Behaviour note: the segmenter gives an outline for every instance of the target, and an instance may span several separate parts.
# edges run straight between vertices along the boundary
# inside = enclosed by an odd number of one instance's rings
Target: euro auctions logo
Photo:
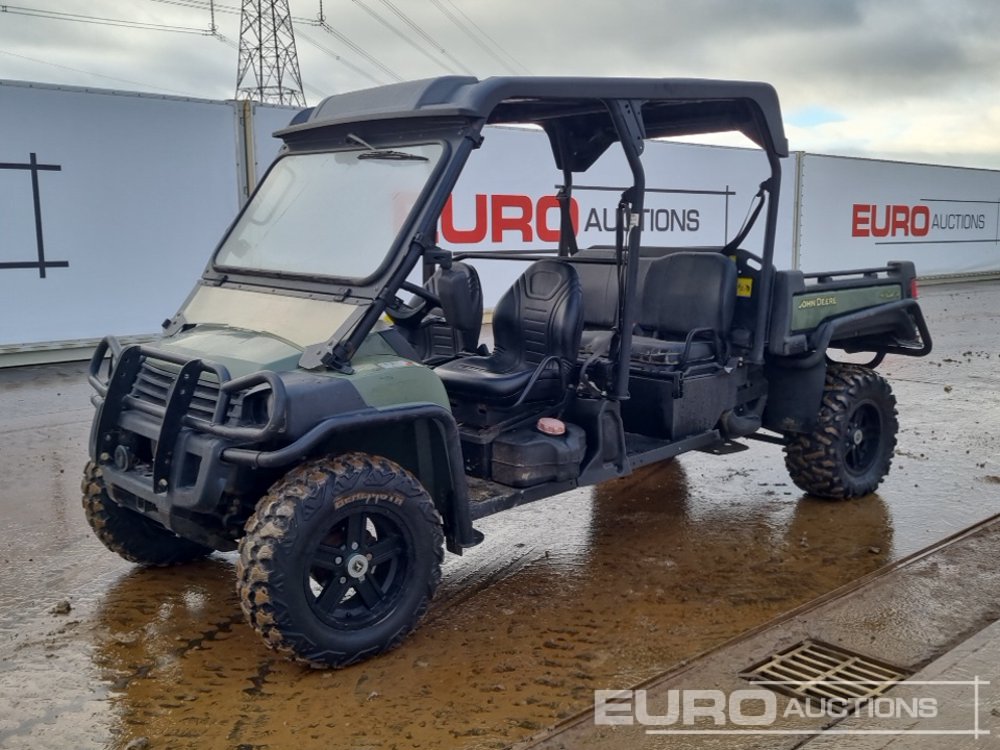
[[[536,200],[526,195],[510,194],[477,194],[474,198],[473,222],[467,226],[460,228],[455,219],[454,201],[450,196],[441,215],[441,237],[448,244],[479,244],[488,240],[493,243],[500,243],[511,236],[523,242],[532,242],[536,238],[542,242],[554,243],[560,240],[561,217],[559,200],[554,196],[542,196]],[[569,208],[574,234],[578,234],[580,213],[579,203],[571,198]]]
[[[899,684],[900,694],[861,698],[824,698],[784,697],[768,688],[749,688],[725,691],[719,689],[617,690],[595,690],[593,719],[596,726],[639,726],[648,735],[783,735],[858,734],[893,735],[897,734],[983,736],[990,734],[989,730],[981,728],[979,710],[980,687],[990,684],[977,678],[967,681],[909,681]],[[830,694],[850,694],[848,681],[813,682],[808,687],[825,689]],[[793,683],[764,683],[785,686]],[[974,715],[968,716],[971,703]]]
[[[672,726],[693,726],[706,720],[715,726],[733,725],[743,727],[771,726],[779,717],[777,695],[769,690],[757,689],[737,690],[727,694],[719,689],[702,690],[667,690],[666,700],[655,706],[646,690],[595,690],[594,719],[596,725],[640,725],[653,727]]]
[[[442,241],[450,245],[465,245],[544,242],[557,243],[561,237],[563,217],[559,198],[550,194],[537,197],[521,194],[477,193],[460,199],[458,207],[453,196],[448,199],[441,214],[440,235]],[[640,218],[641,230],[649,235],[695,236],[708,224],[702,212],[714,208],[721,225],[728,214],[729,198],[736,194],[731,191],[693,191],[678,189],[647,189],[647,201]],[[581,238],[588,236],[594,241],[616,230],[616,203],[607,196],[615,196],[619,189],[594,186],[578,186],[575,191],[586,198],[582,204],[574,197],[569,198],[568,211],[573,234]]]
[[[931,211],[926,205],[900,205],[854,204],[852,210],[852,237],[894,237],[898,235],[917,237],[927,236],[931,227]]]
[[[970,211],[961,203],[977,203],[973,201],[940,200],[933,202],[940,205],[932,211],[931,207],[923,203],[913,205],[905,204],[880,204],[856,203],[852,205],[852,236],[866,238],[925,238],[933,232],[935,236],[943,234],[942,240],[953,237],[956,232],[973,232],[986,229],[987,217],[984,212]],[[956,204],[952,208],[945,204]]]

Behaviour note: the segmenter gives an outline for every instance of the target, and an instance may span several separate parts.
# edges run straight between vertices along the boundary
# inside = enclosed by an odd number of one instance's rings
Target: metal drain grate
[[[878,697],[893,685],[909,676],[907,672],[897,667],[817,641],[806,640],[749,668],[741,676],[751,681],[792,697],[834,702],[853,703]]]

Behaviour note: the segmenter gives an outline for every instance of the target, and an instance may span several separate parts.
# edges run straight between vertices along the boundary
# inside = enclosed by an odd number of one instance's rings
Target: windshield
[[[272,272],[357,279],[369,277],[380,267],[444,150],[441,144],[429,144],[397,150],[375,150],[288,155],[277,161],[216,254],[216,266],[264,273]]]

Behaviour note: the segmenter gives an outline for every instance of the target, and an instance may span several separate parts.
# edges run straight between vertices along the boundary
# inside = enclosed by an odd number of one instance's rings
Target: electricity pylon
[[[246,98],[261,102],[305,106],[305,102],[288,0],[242,0],[236,98]]]

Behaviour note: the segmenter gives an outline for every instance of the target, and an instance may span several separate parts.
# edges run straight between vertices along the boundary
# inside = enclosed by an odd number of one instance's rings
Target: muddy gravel
[[[423,626],[399,648],[383,657],[340,671],[318,671],[291,664],[270,652],[244,622],[235,597],[232,555],[219,555],[190,566],[166,570],[137,568],[106,552],[85,528],[78,493],[91,412],[81,364],[0,371],[0,502],[5,540],[0,556],[8,574],[0,578],[0,747],[7,748],[497,748],[532,735],[589,706],[595,688],[627,688],[819,596],[1000,511],[997,425],[1000,420],[1000,285],[982,284],[927,288],[922,299],[937,348],[926,360],[888,359],[884,366],[899,399],[901,430],[893,472],[877,495],[842,504],[807,499],[787,480],[779,448],[761,443],[728,458],[695,453],[591,489],[579,490],[482,521],[486,543],[446,562],[444,582]]]

